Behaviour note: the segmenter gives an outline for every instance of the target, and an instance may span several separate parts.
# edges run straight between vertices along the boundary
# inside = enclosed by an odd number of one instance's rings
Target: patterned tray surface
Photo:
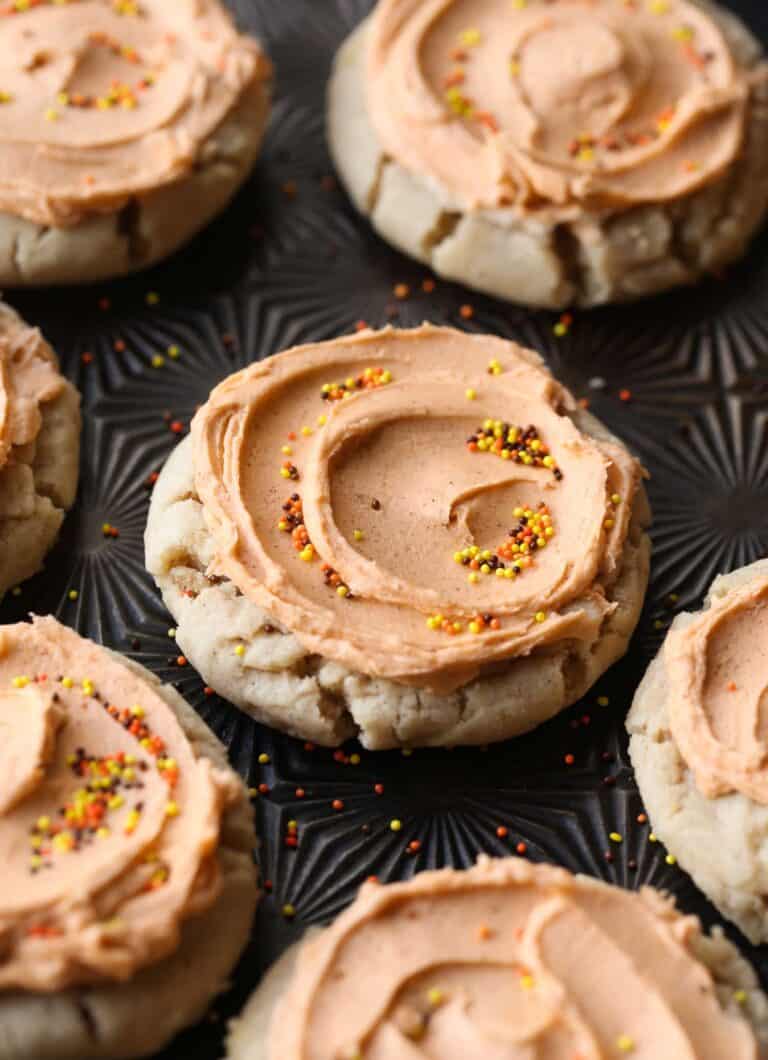
[[[233,763],[255,788],[262,842],[259,857],[269,891],[233,987],[203,1026],[186,1033],[162,1057],[219,1058],[223,1029],[273,959],[308,923],[325,921],[343,908],[369,873],[390,881],[428,867],[469,865],[481,851],[500,855],[519,849],[535,860],[553,861],[631,888],[648,882],[674,892],[683,908],[716,923],[718,916],[637,818],[642,809],[628,762],[622,721],[637,683],[677,609],[698,606],[713,575],[757,559],[768,552],[768,233],[758,240],[746,261],[723,279],[636,306],[579,313],[565,336],[555,335],[556,315],[509,306],[439,281],[431,294],[421,288],[427,273],[377,240],[336,186],[323,137],[323,90],[334,49],[371,6],[367,0],[233,0],[239,22],[262,38],[278,68],[277,95],[270,132],[256,173],[227,213],[172,261],[138,278],[93,289],[18,294],[10,299],[28,319],[42,326],[83,395],[86,415],[80,497],[45,572],[7,596],[0,610],[4,623],[49,610],[83,633],[127,653],[179,688],[228,746]],[[216,696],[206,696],[197,673],[177,665],[169,618],[143,566],[143,537],[152,473],[159,469],[213,385],[238,367],[301,341],[318,340],[353,330],[355,323],[416,325],[424,319],[511,337],[542,352],[556,374],[638,453],[652,474],[654,562],[648,602],[630,652],[579,705],[530,736],[489,750],[371,754],[351,746],[342,757],[263,730]],[[768,7],[760,0],[730,1],[768,43]],[[743,946],[768,985],[768,952]],[[285,845],[289,819],[298,822],[298,847]],[[404,301],[392,296],[398,282],[411,288]],[[119,537],[104,537],[104,522],[118,528]],[[475,312],[469,321],[458,312],[467,303]]]

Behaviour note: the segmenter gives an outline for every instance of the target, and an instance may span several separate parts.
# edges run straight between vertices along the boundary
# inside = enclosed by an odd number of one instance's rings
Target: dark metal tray
[[[481,851],[502,855],[524,844],[527,857],[555,862],[631,888],[648,882],[675,893],[682,907],[716,923],[718,916],[637,818],[642,811],[626,753],[623,719],[637,684],[676,610],[698,606],[712,577],[768,553],[768,232],[758,239],[748,259],[722,279],[636,305],[577,314],[567,335],[556,336],[557,315],[510,306],[440,281],[432,294],[421,289],[426,271],[388,248],[353,211],[334,181],[323,135],[324,87],[334,49],[371,6],[368,0],[234,0],[239,22],[262,38],[278,68],[273,121],[257,171],[226,215],[168,263],[132,280],[93,289],[24,293],[9,298],[29,320],[42,326],[83,395],[85,419],[80,495],[46,571],[6,598],[0,610],[3,623],[47,611],[98,641],[124,651],[179,688],[229,747],[232,762],[261,794],[256,799],[262,841],[259,858],[270,892],[260,909],[254,937],[228,992],[205,1024],[182,1035],[162,1056],[212,1060],[221,1056],[224,1021],[238,1010],[262,972],[307,923],[323,921],[343,908],[369,873],[389,881],[428,867],[470,864]],[[637,452],[652,474],[654,561],[647,604],[630,652],[581,703],[528,737],[486,750],[372,754],[347,747],[346,757],[304,746],[258,726],[216,696],[206,696],[197,673],[177,664],[170,619],[144,569],[142,540],[152,473],[159,469],[213,385],[236,368],[298,342],[328,338],[352,330],[357,321],[414,325],[425,319],[507,336],[540,350],[560,379]],[[762,0],[731,0],[730,5],[768,42],[768,8]],[[743,947],[768,985],[768,950]],[[298,846],[285,844],[290,820],[298,822]],[[411,286],[406,301],[392,295],[398,282]],[[104,523],[116,527],[120,537],[104,536]],[[459,308],[468,303],[475,313],[466,321]],[[283,916],[284,905],[296,907],[295,920]]]

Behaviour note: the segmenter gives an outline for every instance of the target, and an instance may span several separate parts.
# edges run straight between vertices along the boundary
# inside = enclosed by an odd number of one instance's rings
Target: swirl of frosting
[[[737,791],[760,803],[768,805],[768,664],[763,647],[768,636],[768,577],[761,575],[742,587],[712,598],[710,608],[670,631],[664,648],[669,684],[669,710],[672,735],[701,792],[710,798]]]
[[[37,329],[29,327],[7,306],[0,304],[0,477],[4,468],[13,464],[13,449],[26,446],[35,441],[42,424],[41,407],[56,398],[67,384],[60,374],[56,357]]]
[[[183,919],[209,908],[218,894],[220,875],[216,854],[222,813],[240,794],[235,777],[197,756],[172,709],[153,687],[112,655],[49,618],[0,628],[0,724],[4,733],[0,749],[0,853],[4,882],[0,892],[0,988],[47,992],[82,983],[128,978],[138,969],[174,951]]]
[[[734,58],[717,22],[702,6],[686,0],[541,0],[380,0],[374,15],[368,57],[368,100],[371,117],[385,152],[412,172],[433,178],[458,208],[515,207],[518,211],[571,217],[580,209],[617,209],[678,198],[716,179],[733,163],[741,148],[749,106],[750,74]]]
[[[620,574],[642,468],[611,436],[594,437],[581,429],[572,398],[548,373],[537,356],[508,341],[425,325],[418,330],[371,332],[289,351],[248,368],[220,383],[193,421],[195,482],[217,550],[209,572],[226,577],[311,650],[364,673],[447,693],[473,679],[485,666],[566,641],[596,642],[605,618],[616,608],[609,591]]]
[[[602,1060],[630,1053],[639,1060],[721,1060],[752,1060],[758,1056],[756,1037],[741,1013],[721,1008],[711,974],[695,954],[702,933],[698,919],[677,914],[672,903],[650,888],[636,894],[555,868],[518,861],[481,858],[474,870],[423,872],[410,882],[385,886],[365,883],[354,903],[331,927],[303,947],[291,983],[275,1011],[269,1034],[269,1060],[417,1060],[423,1056],[438,1060]]]
[[[239,35],[218,0],[33,0],[25,4],[13,0],[0,4],[0,209],[42,224],[62,226],[78,223],[86,214],[120,209],[130,198],[182,177],[198,162],[203,145],[249,89],[257,89],[271,75],[271,67],[255,40]]]

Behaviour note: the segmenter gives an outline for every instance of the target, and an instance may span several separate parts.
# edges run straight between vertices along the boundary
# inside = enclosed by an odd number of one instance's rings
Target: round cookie
[[[0,712],[13,737],[0,748],[0,845],[7,856],[0,919],[4,947],[0,965],[0,1060],[118,1060],[154,1054],[182,1029],[202,1017],[212,998],[226,987],[228,978],[249,936],[257,899],[253,816],[246,789],[228,765],[222,745],[178,693],[138,665],[77,636],[51,618],[35,618],[33,625],[0,627]],[[56,814],[38,816],[45,798],[66,799],[67,815],[59,826]],[[79,901],[74,903],[56,877],[71,871]],[[105,769],[83,768],[113,741],[117,747],[104,758]],[[31,837],[20,844],[8,834],[25,823]],[[97,884],[93,866],[107,865],[103,888]],[[112,786],[103,796],[94,777],[107,776]],[[73,792],[78,782],[93,794],[89,799]],[[189,828],[186,844],[172,829]],[[116,750],[135,744],[134,758]],[[24,709],[25,734],[18,723],[19,710]],[[82,823],[76,816],[89,814],[97,819]],[[161,790],[153,787],[156,766]],[[155,833],[156,817],[166,823]],[[135,776],[144,784],[139,797]],[[13,891],[21,877],[25,888]]]
[[[639,686],[627,722],[630,738],[630,752],[640,790],[656,834],[709,899],[754,943],[768,941],[765,897],[768,892],[768,801],[764,763],[765,742],[754,713],[753,726],[749,713],[759,711],[759,691],[766,685],[764,638],[759,629],[768,592],[768,561],[763,560],[714,580],[702,612],[677,616],[662,648]],[[736,625],[746,618],[749,630]]]
[[[575,0],[522,4],[430,1],[421,7],[406,0],[380,0],[372,15],[350,35],[337,54],[328,92],[328,138],[337,169],[354,203],[387,241],[445,277],[504,299],[553,308],[628,300],[691,282],[738,259],[765,215],[768,198],[768,110],[762,47],[736,17],[706,0],[666,0],[658,5],[607,0],[586,5]]]
[[[636,894],[550,866],[481,857],[473,870],[424,872],[405,884],[364,884],[354,904],[329,927],[290,949],[262,981],[239,1019],[230,1026],[228,1060],[307,1060],[358,1057],[487,1060],[515,1055],[568,1060],[630,1055],[642,1060],[689,1055],[697,1060],[756,1058],[768,1044],[768,1002],[751,967],[718,929],[707,937],[696,918],[682,916],[671,901],[649,887]]]
[[[526,732],[579,698],[624,651],[638,619],[649,572],[648,510],[639,463],[554,380],[537,355],[505,340],[426,325],[417,330],[368,332],[290,351],[253,366],[221,383],[193,421],[192,435],[173,452],[154,489],[145,539],[147,564],[173,617],[179,648],[212,687],[258,720],[307,740],[332,747],[355,735],[370,749],[423,745],[481,744]]]
[[[78,479],[80,436],[80,398],[74,387],[60,374],[55,354],[38,330],[27,326],[9,306],[0,302],[0,595],[39,570],[47,553],[55,542],[66,512],[74,502]]]
[[[7,58],[0,88],[0,141],[4,162],[0,185],[0,283],[3,287],[92,282],[137,271],[169,255],[223,210],[250,172],[259,150],[270,108],[271,65],[255,40],[238,34],[220,0],[144,0],[140,3],[114,3],[110,0],[72,0],[64,5],[47,1],[19,11],[0,9],[0,44]]]

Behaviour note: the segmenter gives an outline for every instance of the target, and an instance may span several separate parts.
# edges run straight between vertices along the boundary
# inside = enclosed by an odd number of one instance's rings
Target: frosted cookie
[[[193,421],[191,436],[172,455],[155,486],[146,535],[147,563],[174,618],[179,647],[209,685],[260,721],[319,744],[335,745],[355,734],[368,748],[486,743],[527,731],[579,698],[625,649],[639,615],[648,578],[647,506],[639,463],[553,379],[537,355],[502,339],[425,325],[417,330],[369,332],[294,349],[245,369],[220,383]]]
[[[34,623],[0,627],[0,719],[4,734],[0,750],[0,851],[3,867],[0,913],[0,1060],[112,1060],[155,1053],[181,1028],[197,1020],[225,982],[248,938],[257,899],[252,814],[244,785],[228,766],[223,748],[184,700],[147,671],[84,639],[51,618],[36,618]]]
[[[41,568],[45,556],[56,540],[66,512],[74,502],[78,478],[80,431],[79,396],[74,388],[60,373],[56,356],[38,330],[27,326],[9,306],[0,302],[0,595]]]
[[[648,887],[636,894],[557,868],[510,859],[494,860],[482,857],[473,870],[424,872],[409,882],[389,885],[365,884],[351,907],[323,932],[287,953],[260,986],[229,1035],[229,1060],[460,1060],[544,1060],[611,1060],[628,1054],[635,1060],[755,1060],[768,1036],[768,1003],[750,966],[720,932],[705,936],[697,919],[677,912],[672,901]]]
[[[755,943],[768,941],[768,777],[765,708],[768,691],[768,561],[764,560],[715,579],[702,612],[678,616],[661,651],[649,668],[637,692],[628,719],[630,750],[639,786],[655,832],[713,903]]]
[[[271,67],[256,41],[238,34],[220,0],[38,0],[24,3],[5,0],[0,4],[0,279],[2,286],[91,282],[140,269],[170,254],[222,210],[249,173],[258,151],[269,112]]]
[[[499,297],[539,306],[591,305],[641,296],[690,282],[739,258],[764,216],[768,202],[768,112],[765,65],[760,45],[733,15],[703,0],[522,0],[379,0],[372,15],[347,39],[337,55],[328,93],[328,137],[337,168],[354,202],[387,241],[446,277]]]

